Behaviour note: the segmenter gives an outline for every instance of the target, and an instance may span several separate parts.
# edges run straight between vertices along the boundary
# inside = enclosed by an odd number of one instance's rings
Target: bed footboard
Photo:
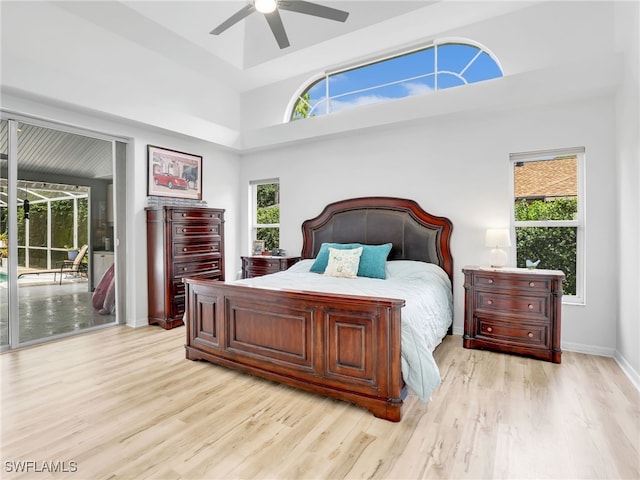
[[[284,290],[273,290],[211,280],[184,278],[186,299],[185,322],[187,326],[186,358],[193,360],[200,359],[239,370],[308,391],[348,401],[368,409],[377,417],[392,421],[400,421],[404,385],[401,372],[401,310],[404,300]]]

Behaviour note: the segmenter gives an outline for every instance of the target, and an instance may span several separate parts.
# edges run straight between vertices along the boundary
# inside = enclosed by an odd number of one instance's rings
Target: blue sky
[[[449,88],[502,76],[501,70],[489,54],[472,45],[454,44],[437,45],[437,69],[435,59],[436,51],[434,47],[334,74],[329,76],[329,96],[331,100],[331,111],[337,111],[356,106],[379,102],[419,94],[433,92],[436,88],[436,76],[438,81],[437,89]],[[327,80],[322,79],[309,90],[311,103],[317,116],[325,113]]]

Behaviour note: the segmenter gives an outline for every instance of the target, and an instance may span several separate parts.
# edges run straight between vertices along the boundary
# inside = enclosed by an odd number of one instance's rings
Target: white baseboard
[[[616,351],[614,359],[621,369],[629,379],[636,388],[636,389],[640,391],[640,374],[634,370],[624,357],[620,355],[620,353]]]
[[[129,319],[127,320],[126,325],[131,327],[136,328],[149,325],[148,324],[148,320],[145,316],[144,318],[133,319],[133,320]]]
[[[575,343],[566,342],[562,342],[561,347],[563,351],[568,351],[593,355],[609,357],[614,357],[616,353],[615,349]]]

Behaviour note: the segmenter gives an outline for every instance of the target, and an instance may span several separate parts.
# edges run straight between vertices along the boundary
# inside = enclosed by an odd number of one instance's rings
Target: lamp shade
[[[511,245],[509,230],[507,229],[487,229],[485,239],[485,245],[488,247],[510,247]]]

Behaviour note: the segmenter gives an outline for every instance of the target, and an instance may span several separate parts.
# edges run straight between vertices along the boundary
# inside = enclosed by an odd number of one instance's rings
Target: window
[[[502,71],[497,62],[489,52],[477,45],[459,42],[435,43],[428,47],[381,59],[377,61],[327,74],[304,89],[293,105],[290,120],[294,120],[327,114],[367,104],[411,96],[478,82],[502,76]]]
[[[279,247],[280,219],[279,205],[280,201],[279,180],[277,179],[266,180],[251,182],[250,186],[252,202],[252,219],[251,240],[264,240],[266,250],[272,250]]]
[[[90,191],[88,186],[66,185],[33,181],[17,180],[18,197],[17,220],[17,233],[18,263],[21,267],[42,269],[53,268],[57,262],[67,259],[67,250],[78,248],[82,245],[88,243],[89,199]],[[8,219],[8,202],[6,181],[0,181],[0,231],[6,231]],[[28,212],[25,212],[25,201],[28,201]]]
[[[584,153],[584,149],[569,149],[545,152],[518,154],[510,155],[513,166],[513,220],[516,242],[516,266],[521,268],[534,265],[541,269],[562,270],[566,276],[563,286],[564,300],[583,302],[583,278],[584,267],[583,254],[584,220],[582,187],[583,181],[581,176]]]

